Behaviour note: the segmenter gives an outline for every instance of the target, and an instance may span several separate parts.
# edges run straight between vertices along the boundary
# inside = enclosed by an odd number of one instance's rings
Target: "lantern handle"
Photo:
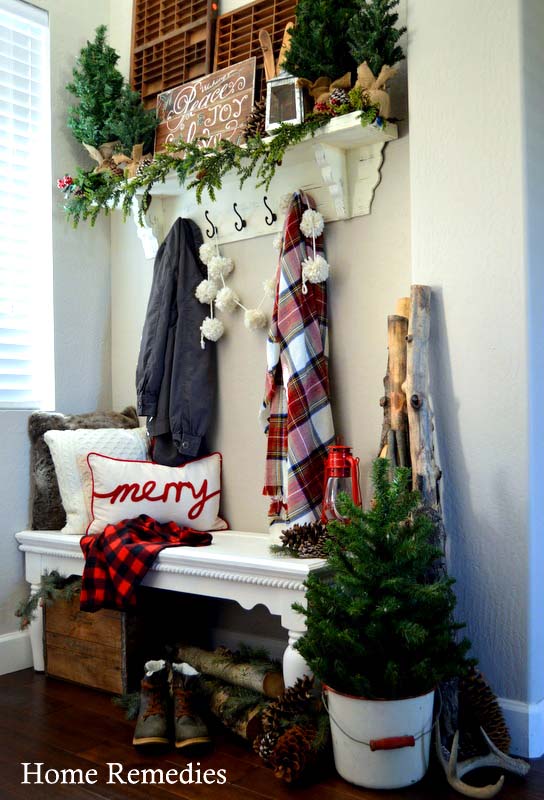
[[[354,472],[355,476],[353,495],[353,501],[356,506],[361,506],[362,504],[360,484],[360,461],[359,457],[354,457],[351,455],[347,455],[346,458],[347,462],[352,466],[352,471]]]

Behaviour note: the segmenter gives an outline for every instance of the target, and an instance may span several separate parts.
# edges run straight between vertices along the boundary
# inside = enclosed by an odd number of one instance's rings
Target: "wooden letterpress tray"
[[[131,63],[131,82],[133,89],[141,93],[144,104],[147,108],[154,108],[157,94],[178,85],[209,73],[212,67],[213,38],[217,4],[214,0],[135,0],[133,11],[133,25]]]
[[[254,56],[257,60],[255,99],[264,98],[266,91],[266,86],[262,53],[258,37],[259,29],[266,28],[271,36],[275,58],[279,53],[286,24],[295,20],[296,0],[259,0],[217,17],[214,62],[214,69],[218,70]]]

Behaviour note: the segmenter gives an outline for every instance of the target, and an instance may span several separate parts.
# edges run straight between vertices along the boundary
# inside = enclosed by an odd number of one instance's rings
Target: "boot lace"
[[[180,686],[175,686],[173,690],[175,702],[175,712],[176,720],[186,716],[191,718],[193,715],[193,711],[191,706],[192,700],[192,692],[187,691],[186,689]]]
[[[152,716],[164,714],[164,705],[163,694],[160,688],[148,685],[145,687],[149,692],[149,700],[143,715],[143,721]]]

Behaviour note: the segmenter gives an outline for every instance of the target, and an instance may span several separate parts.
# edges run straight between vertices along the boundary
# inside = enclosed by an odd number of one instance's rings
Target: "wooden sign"
[[[244,124],[253,107],[254,100],[256,59],[254,57],[160,94],[157,99],[157,113],[159,124],[156,131],[155,152],[159,152],[164,149],[164,145],[181,139],[189,143],[204,136],[208,139],[207,144],[214,147],[220,139],[228,139],[236,143],[241,142]]]

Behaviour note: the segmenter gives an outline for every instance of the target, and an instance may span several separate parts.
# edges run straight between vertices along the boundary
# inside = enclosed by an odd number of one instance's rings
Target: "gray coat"
[[[209,310],[195,298],[195,289],[199,282],[206,277],[206,269],[200,260],[198,253],[202,240],[202,233],[193,221],[180,218],[176,221],[159,249],[155,261],[153,279],[141,342],[136,377],[138,414],[146,416],[149,435],[156,438],[154,459],[160,463],[176,464],[207,453],[205,438],[212,418],[216,384],[216,350],[214,342],[207,342],[204,351],[200,345],[200,327]]]

